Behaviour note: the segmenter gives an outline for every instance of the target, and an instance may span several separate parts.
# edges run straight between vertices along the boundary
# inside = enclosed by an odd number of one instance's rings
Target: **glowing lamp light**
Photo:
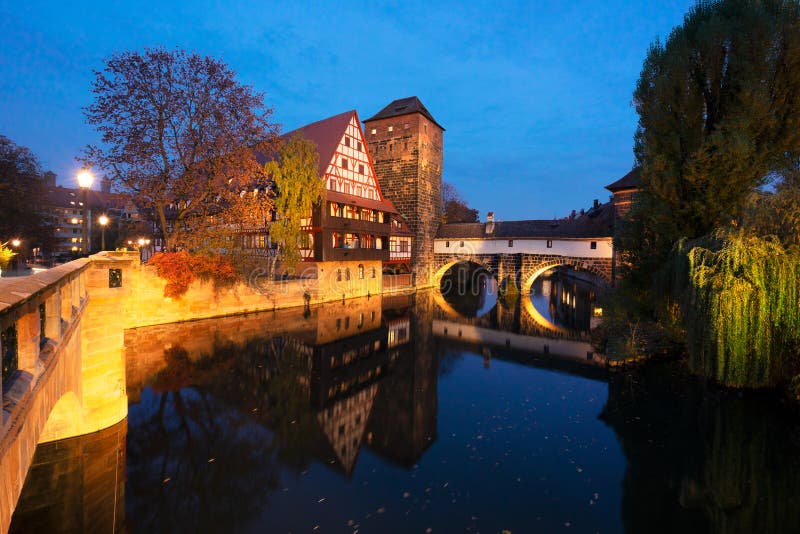
[[[145,240],[143,238],[139,238],[138,240],[138,244],[140,247],[144,245],[145,244]]]
[[[108,223],[109,222],[109,218],[105,215],[101,215],[98,219],[99,224],[102,226],[106,226]]]
[[[78,224],[79,220],[76,218],[72,218],[71,221],[72,224]]]
[[[15,248],[20,246],[21,244],[21,243],[20,239],[13,239],[11,242],[12,246],[15,247]]]
[[[93,175],[87,170],[83,170],[77,174],[77,179],[78,183],[81,188],[86,189],[91,187],[94,179]]]
[[[602,317],[603,315],[603,309],[600,307],[595,307],[593,310],[593,316],[596,317]]]

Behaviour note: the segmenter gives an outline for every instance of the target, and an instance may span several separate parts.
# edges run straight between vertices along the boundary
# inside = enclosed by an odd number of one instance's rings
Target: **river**
[[[62,532],[126,530],[132,532],[556,532],[800,532],[800,418],[771,395],[719,391],[687,376],[680,362],[661,363],[610,374],[586,338],[595,293],[580,283],[556,276],[536,282],[529,303],[557,332],[533,318],[523,298],[497,300],[496,284],[486,283],[468,304],[427,291],[408,297],[362,299],[318,307],[145,328],[126,332],[129,417],[124,423],[97,434],[39,446],[12,524],[12,532]]]

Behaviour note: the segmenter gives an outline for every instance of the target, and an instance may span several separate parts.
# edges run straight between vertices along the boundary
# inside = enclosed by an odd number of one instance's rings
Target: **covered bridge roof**
[[[604,203],[575,218],[543,220],[502,221],[491,223],[460,223],[442,224],[439,228],[436,239],[507,239],[520,238],[573,239],[609,237],[613,236],[613,205],[609,203]]]

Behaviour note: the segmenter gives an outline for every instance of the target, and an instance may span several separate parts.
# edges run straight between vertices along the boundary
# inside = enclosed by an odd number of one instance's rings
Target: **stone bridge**
[[[604,258],[522,253],[512,254],[492,254],[480,253],[474,254],[467,252],[460,254],[435,254],[433,267],[435,286],[438,287],[444,274],[452,267],[460,263],[468,262],[479,265],[496,278],[499,284],[512,280],[523,293],[528,293],[537,277],[546,271],[554,267],[565,266],[573,270],[588,272],[594,275],[606,284],[610,284],[612,280],[612,257]]]
[[[0,532],[7,531],[35,451],[38,444],[94,432],[126,419],[127,407],[123,354],[123,314],[120,309],[120,299],[128,291],[124,284],[117,287],[115,275],[130,269],[131,260],[109,258],[102,261],[86,259],[78,260],[31,277],[0,279],[0,331],[3,335],[0,350],[3,356],[4,380],[0,388],[3,400],[2,424],[0,428]]]
[[[461,262],[473,262],[483,267],[497,278],[498,283],[513,281],[525,294],[529,293],[534,279],[552,267],[565,266],[578,271],[588,271],[610,284],[614,278],[613,221],[613,203],[603,204],[596,203],[594,208],[579,216],[556,220],[494,221],[491,213],[486,223],[466,223],[444,224],[440,227],[434,243],[434,259],[432,267],[434,285],[438,287],[442,277],[449,268]]]

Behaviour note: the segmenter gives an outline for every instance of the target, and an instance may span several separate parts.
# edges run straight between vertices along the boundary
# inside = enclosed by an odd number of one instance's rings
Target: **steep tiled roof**
[[[354,109],[346,112],[312,123],[296,129],[282,135],[280,139],[287,141],[297,134],[301,134],[304,138],[308,139],[316,143],[319,156],[319,168],[320,176],[324,175],[340,141],[344,135],[352,117],[356,113]]]
[[[612,192],[628,189],[633,189],[639,187],[640,177],[640,167],[635,167],[635,168],[618,180],[604,187]]]
[[[486,238],[511,239],[516,238],[572,238],[611,237],[613,233],[613,207],[611,203],[605,203],[573,219],[506,221],[495,222],[492,233],[486,233],[487,223],[461,223],[443,224],[439,227],[437,238],[463,239]]]
[[[404,98],[395,100],[381,110],[373,116],[363,122],[367,123],[376,120],[416,113],[420,113],[443,130],[444,129],[432,116],[422,103],[417,96]]]

